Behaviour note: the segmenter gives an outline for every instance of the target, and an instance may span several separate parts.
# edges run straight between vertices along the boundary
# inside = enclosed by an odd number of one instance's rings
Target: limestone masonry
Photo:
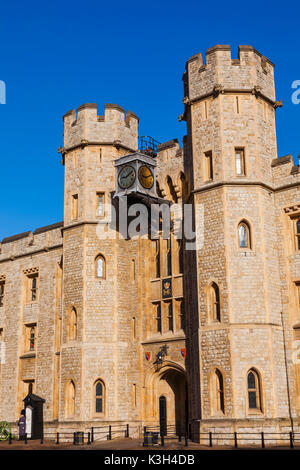
[[[122,181],[115,161],[127,155],[144,155],[138,140],[138,116],[116,104],[106,104],[103,116],[98,115],[97,104],[85,104],[64,114],[64,144],[60,151],[65,170],[64,222],[3,239],[0,245],[0,326],[1,353],[0,376],[0,421],[9,421],[15,426],[30,386],[44,401],[44,431],[88,431],[93,426],[128,424],[139,435],[144,425],[173,425],[188,432],[196,442],[201,431],[258,432],[300,431],[300,172],[291,155],[277,157],[275,110],[282,105],[275,97],[274,64],[251,46],[239,46],[239,59],[232,59],[229,45],[218,45],[206,51],[206,60],[200,53],[187,60],[184,75],[184,113],[178,118],[186,122],[187,132],[181,148],[176,138],[159,145],[155,152],[155,189],[158,198],[177,204],[183,215],[183,204],[193,204],[196,238],[204,240],[197,250],[186,250],[185,241],[177,240],[173,231],[168,241],[161,235],[155,240],[148,236],[126,239],[116,230],[114,238],[99,237],[99,226],[107,230],[107,206],[112,203],[117,206],[116,185],[136,175],[129,162]],[[144,178],[152,178],[144,158]]]

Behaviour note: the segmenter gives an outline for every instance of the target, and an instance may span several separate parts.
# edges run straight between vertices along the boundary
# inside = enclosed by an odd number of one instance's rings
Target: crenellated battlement
[[[62,247],[62,234],[63,222],[58,223],[39,228],[34,231],[29,231],[2,239],[0,246],[0,263],[9,260],[13,261],[18,258],[26,256],[30,256],[35,253],[45,252]]]
[[[271,165],[272,169],[273,180],[274,188],[276,188],[295,183],[300,181],[300,169],[299,164],[296,166],[293,157],[291,154],[289,154],[273,160]]]
[[[183,77],[185,85],[185,98],[191,101],[200,99],[206,95],[230,92],[251,92],[260,94],[272,102],[275,102],[274,71],[274,64],[267,58],[251,46],[245,45],[240,45],[238,51],[238,59],[232,59],[231,49],[229,45],[217,45],[206,50],[206,62],[205,64],[201,53],[196,54],[189,59],[186,64],[186,71]]]
[[[139,119],[133,112],[129,111],[125,114],[125,110],[120,106],[116,104],[105,104],[104,109],[104,115],[98,115],[97,108],[97,104],[91,103],[87,103],[77,107],[77,112],[73,109],[69,111],[63,116],[64,126],[64,151],[81,144],[85,141],[95,143],[112,144],[116,142],[132,150],[137,150],[138,146],[138,125]]]

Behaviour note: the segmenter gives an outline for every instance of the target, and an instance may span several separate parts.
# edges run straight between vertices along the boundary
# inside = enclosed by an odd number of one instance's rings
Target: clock
[[[154,183],[154,177],[152,172],[148,166],[144,165],[143,165],[139,168],[138,175],[139,181],[144,188],[147,189],[151,189]]]
[[[128,166],[123,167],[118,176],[118,183],[120,187],[120,188],[125,189],[129,188],[134,182],[136,177],[136,173],[134,168],[132,166],[126,165]]]

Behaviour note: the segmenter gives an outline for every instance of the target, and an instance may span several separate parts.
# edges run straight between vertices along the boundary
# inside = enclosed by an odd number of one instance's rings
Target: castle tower
[[[65,167],[65,211],[64,220],[62,336],[61,353],[60,399],[59,420],[72,426],[74,422],[109,422],[134,420],[139,408],[132,405],[132,384],[138,384],[137,344],[133,337],[133,318],[137,317],[138,305],[132,300],[137,298],[137,283],[131,274],[133,262],[138,266],[137,241],[119,240],[116,231],[113,239],[100,236],[99,227],[108,228],[109,214],[105,204],[110,205],[115,187],[115,175],[114,160],[137,150],[138,142],[138,117],[129,111],[124,117],[124,111],[119,105],[105,104],[105,116],[98,116],[96,104],[86,104],[64,115],[64,149],[61,150]]]
[[[259,420],[266,417],[275,427],[277,418],[289,419],[281,312],[281,301],[275,211],[271,162],[277,157],[275,125],[275,109],[281,104],[275,101],[274,80],[274,67],[271,61],[249,46],[239,46],[239,59],[232,59],[229,46],[219,45],[208,49],[205,64],[200,53],[187,60],[184,77],[185,111],[182,117],[187,123],[187,136],[185,140],[185,171],[189,178],[192,191],[191,201],[195,205],[197,236],[204,240],[201,248],[194,254],[190,253],[190,266],[195,265],[197,276],[195,287],[198,293],[198,303],[190,305],[190,360],[192,426],[194,430],[205,429],[207,425],[222,429],[234,420],[241,429],[246,422],[257,430]],[[202,220],[197,220],[197,206],[203,214]]]

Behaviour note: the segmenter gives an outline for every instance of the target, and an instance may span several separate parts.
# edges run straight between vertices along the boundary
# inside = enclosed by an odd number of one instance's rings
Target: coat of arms
[[[167,298],[172,297],[172,283],[171,279],[164,279],[162,282],[162,296],[163,298]]]

